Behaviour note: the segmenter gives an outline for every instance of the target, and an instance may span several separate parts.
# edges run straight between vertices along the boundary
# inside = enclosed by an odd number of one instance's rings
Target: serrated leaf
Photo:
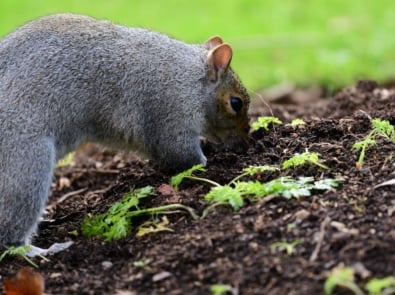
[[[359,141],[353,144],[352,149],[358,150],[362,150],[360,149],[371,147],[376,145],[376,141],[368,138],[362,141]]]
[[[207,195],[206,193],[205,200],[207,201],[211,201],[219,203],[229,203],[235,211],[239,210],[243,205],[244,203],[243,199],[240,193],[235,189],[227,185],[224,186],[214,187],[213,187]]]
[[[178,187],[185,178],[191,177],[193,173],[198,172],[205,172],[206,170],[202,164],[197,164],[199,165],[195,165],[189,169],[182,172],[172,177],[170,181],[171,185],[177,189],[178,189]]]
[[[319,158],[320,154],[315,152],[309,152],[307,151],[301,154],[298,153],[294,155],[294,156],[287,160],[282,163],[282,169],[289,169],[289,168],[301,166],[307,164],[313,164],[320,167],[324,169],[329,169],[327,166],[319,162]]]
[[[327,179],[324,179],[314,182],[314,189],[321,190],[328,190],[338,186],[339,184],[339,180],[329,178],[325,178]]]
[[[393,290],[391,291],[395,292],[395,277],[393,276],[389,276],[391,277],[387,277],[380,279],[376,278],[372,278],[365,286],[365,289],[368,290],[369,294],[373,295],[386,294],[393,294],[391,293],[384,293],[384,291],[388,288],[392,288]]]
[[[383,120],[376,118],[371,121],[373,129],[377,131],[377,132],[387,136],[390,138],[392,138],[393,137],[395,132],[394,130],[394,126],[390,124],[391,123],[387,120]]]
[[[294,128],[300,125],[304,125],[306,124],[304,120],[297,118],[295,119],[294,119],[290,122],[292,123],[287,124]]]
[[[259,173],[263,173],[268,171],[272,172],[280,170],[279,169],[278,167],[267,165],[264,165],[260,166],[251,166],[243,169],[244,172],[249,173],[247,174],[251,176],[255,175]]]
[[[262,128],[265,130],[268,130],[270,124],[282,124],[282,121],[279,119],[275,117],[268,117],[262,116],[257,119],[257,121],[253,122],[251,126],[254,131],[258,130]]]
[[[139,200],[146,197],[154,194],[152,186],[148,186],[140,189],[135,189],[124,195],[124,197],[119,201],[113,204],[106,213],[95,215],[89,218],[89,217],[84,218],[81,227],[82,232],[84,236],[92,237],[93,236],[100,236],[104,237],[106,241],[115,240],[126,236],[131,229],[132,225],[130,216],[131,210],[138,210]]]
[[[241,195],[246,196],[251,196],[255,198],[259,197],[263,197],[267,195],[266,185],[258,181],[254,181],[256,182],[238,182],[235,184],[235,188]]]

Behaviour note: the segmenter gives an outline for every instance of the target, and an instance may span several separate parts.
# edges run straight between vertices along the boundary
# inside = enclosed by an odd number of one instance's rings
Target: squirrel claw
[[[72,241],[68,241],[70,242],[59,243],[55,243],[53,244],[47,249],[40,248],[35,246],[31,245],[31,250],[27,253],[25,254],[29,257],[44,256],[48,256],[53,255],[57,253],[65,250],[70,247],[73,243]]]

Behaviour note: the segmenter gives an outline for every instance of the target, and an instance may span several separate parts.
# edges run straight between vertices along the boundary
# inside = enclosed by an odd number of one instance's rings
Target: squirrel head
[[[233,52],[231,46],[223,42],[220,37],[216,36],[206,41],[205,46],[208,51],[207,58],[207,82],[214,85],[215,109],[210,112],[209,118],[207,118],[208,123],[204,131],[204,135],[210,140],[217,142],[223,142],[238,143],[239,139],[243,139],[247,137],[249,130],[249,125],[248,110],[250,99],[247,91],[234,71],[230,68],[230,63],[232,59]]]

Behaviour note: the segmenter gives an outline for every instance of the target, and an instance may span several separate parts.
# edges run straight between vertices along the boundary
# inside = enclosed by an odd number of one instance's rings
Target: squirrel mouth
[[[222,138],[219,136],[215,134],[211,133],[209,134],[204,134],[203,136],[210,142],[211,142],[215,144],[219,144],[224,142],[223,138]]]

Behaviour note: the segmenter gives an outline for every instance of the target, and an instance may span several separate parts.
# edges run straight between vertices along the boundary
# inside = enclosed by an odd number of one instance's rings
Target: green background
[[[44,15],[59,12],[69,12],[85,14],[100,18],[109,19],[117,23],[148,28],[166,33],[176,38],[195,43],[204,41],[214,35],[221,35],[225,41],[230,43],[234,49],[233,66],[251,92],[287,81],[303,85],[318,84],[333,87],[337,87],[353,83],[358,79],[366,77],[383,81],[392,80],[395,74],[395,1],[391,0],[372,1],[366,0],[267,0],[263,1],[251,0],[220,0],[179,1],[173,0],[154,1],[144,0],[72,0],[67,1],[45,0],[0,0],[0,36],[4,35],[31,19]]]

